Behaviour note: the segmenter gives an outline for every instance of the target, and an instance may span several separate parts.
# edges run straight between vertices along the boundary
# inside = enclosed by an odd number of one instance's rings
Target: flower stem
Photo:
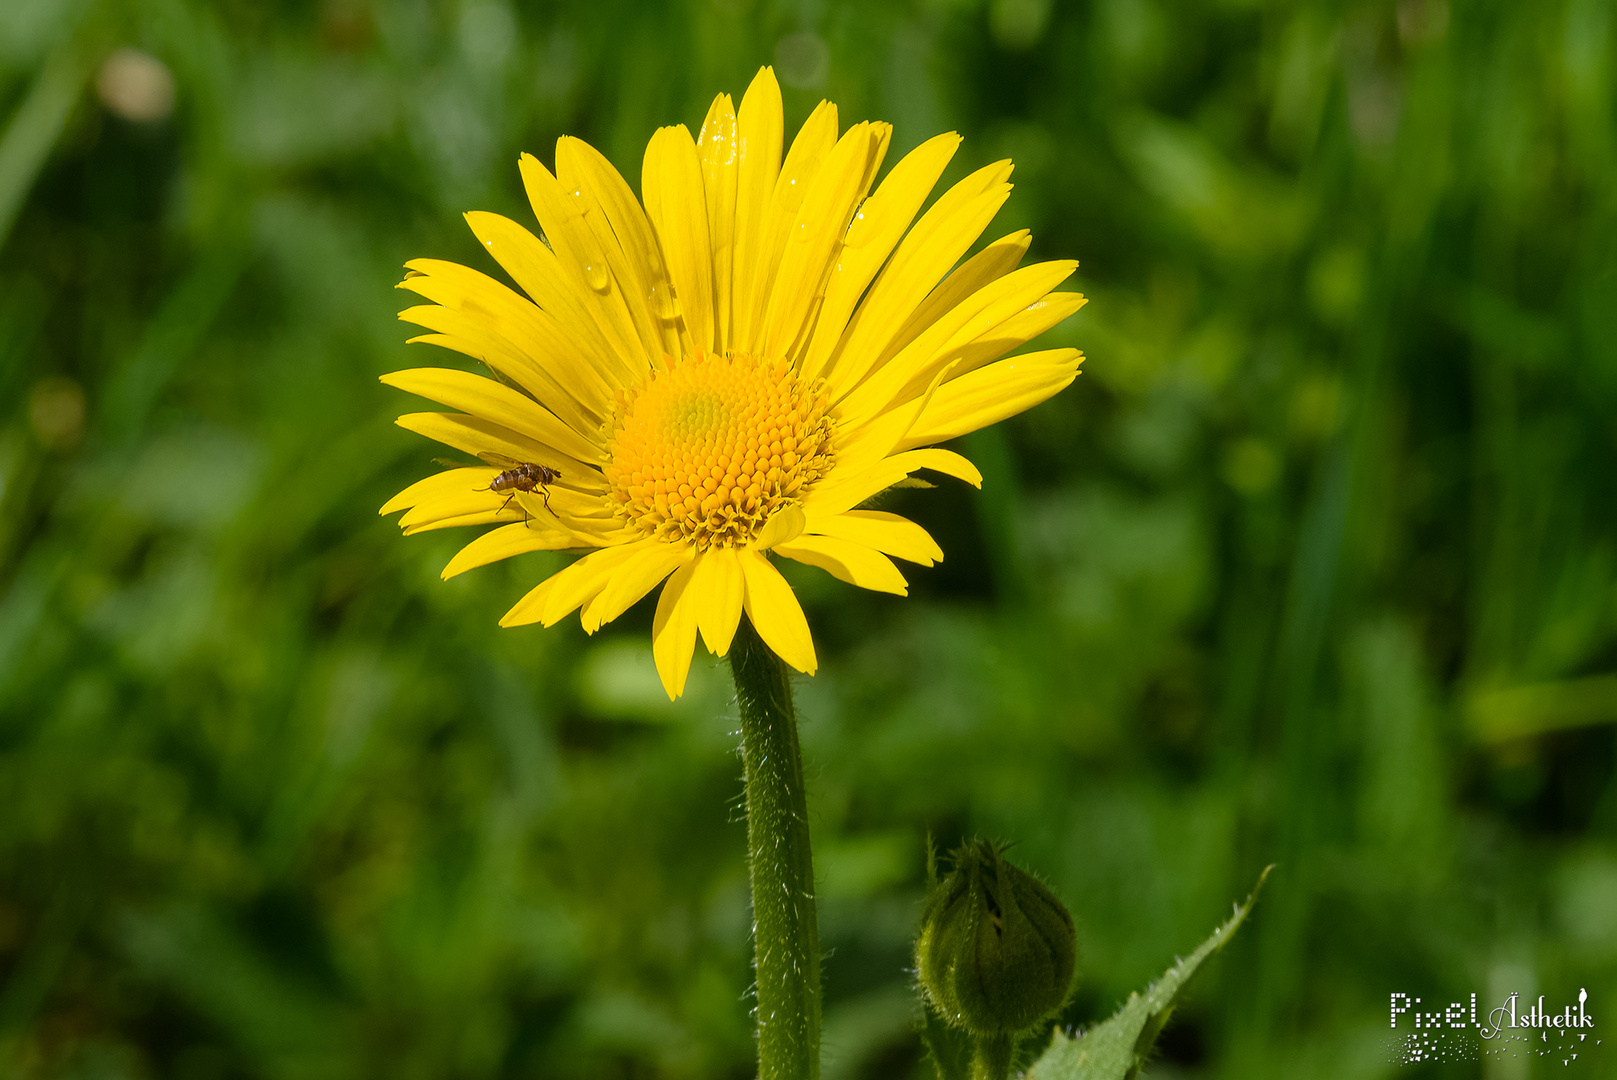
[[[995,1036],[980,1036],[973,1039],[972,1080],[1008,1080],[1016,1041],[1009,1033]]]
[[[818,1080],[821,1009],[820,960],[803,768],[788,673],[782,662],[743,618],[728,652],[740,708],[754,925],[759,1080]]]

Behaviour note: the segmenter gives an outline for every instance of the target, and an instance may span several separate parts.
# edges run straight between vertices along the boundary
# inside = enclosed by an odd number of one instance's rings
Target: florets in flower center
[[[700,547],[745,545],[777,509],[795,502],[830,469],[832,423],[826,386],[798,379],[786,363],[733,352],[724,356],[696,355],[656,373],[638,389],[621,395],[604,472],[618,513],[646,533],[671,541],[687,540]]]

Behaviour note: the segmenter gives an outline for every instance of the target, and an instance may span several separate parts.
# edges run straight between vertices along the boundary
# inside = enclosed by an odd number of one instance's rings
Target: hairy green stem
[[[1008,1080],[1014,1051],[1017,1039],[1008,1034],[993,1036],[981,1036],[973,1038],[972,1080]]]
[[[740,712],[754,925],[759,1080],[818,1080],[821,1011],[820,958],[802,760],[787,668],[743,619],[729,652]]]

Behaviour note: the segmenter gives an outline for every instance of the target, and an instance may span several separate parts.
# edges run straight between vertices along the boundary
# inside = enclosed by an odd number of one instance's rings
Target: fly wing
[[[523,464],[522,462],[493,453],[480,453],[475,456],[481,460],[482,464],[506,470],[517,468]],[[458,460],[442,457],[434,457],[433,463],[448,470],[479,467],[463,460]]]

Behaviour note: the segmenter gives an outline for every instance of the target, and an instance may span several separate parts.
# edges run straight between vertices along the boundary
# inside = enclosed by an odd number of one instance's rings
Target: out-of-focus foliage
[[[726,672],[702,659],[677,706],[659,697],[643,607],[590,640],[573,625],[499,631],[496,617],[554,562],[537,554],[441,583],[436,573],[465,535],[400,536],[374,509],[432,466],[433,448],[389,422],[415,405],[375,382],[379,372],[452,358],[406,339],[392,285],[411,256],[488,264],[457,214],[480,207],[526,218],[514,159],[571,132],[595,142],[637,186],[641,151],[655,125],[699,122],[710,99],[776,63],[794,124],[824,95],[851,119],[891,119],[896,153],[951,127],[967,136],[950,176],[1008,154],[1018,188],[989,237],[1030,226],[1038,257],[1079,256],[1090,306],[1047,338],[1088,352],[1085,377],[1053,401],[962,446],[988,476],[984,490],[899,491],[889,501],[931,528],[948,554],[902,601],[797,574],[822,653],[821,674],[800,687],[827,960],[826,1080],[923,1076],[907,964],[924,881],[925,835],[1009,839],[1075,913],[1081,978],[1067,1024],[1103,1017],[1204,933],[1268,861],[1279,862],[1259,916],[1180,1009],[1151,1070],[1162,1076],[1317,1078],[1386,1076],[1387,995],[1540,994],[1617,1000],[1617,502],[1611,495],[1617,410],[1617,15],[1607,0],[1328,2],[1324,0],[896,0],[892,2],[377,0],[3,0],[0,25],[0,1076],[34,1078],[746,1078],[751,1060],[746,881]]]

